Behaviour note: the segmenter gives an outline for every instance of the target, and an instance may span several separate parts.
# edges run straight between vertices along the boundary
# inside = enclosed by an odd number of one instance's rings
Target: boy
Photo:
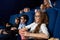
[[[28,20],[28,16],[26,15],[22,15],[20,18],[20,23],[18,28],[19,30],[25,27]],[[26,38],[24,36],[20,34],[20,32],[18,33],[21,35],[21,39],[24,40]]]

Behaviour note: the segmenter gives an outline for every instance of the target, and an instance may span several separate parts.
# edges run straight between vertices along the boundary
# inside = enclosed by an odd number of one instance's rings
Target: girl
[[[32,39],[36,40],[47,39],[49,38],[49,35],[48,30],[46,26],[47,22],[46,19],[47,19],[45,13],[41,12],[42,11],[37,11],[35,14],[35,21],[31,24],[27,26],[19,31],[20,33],[21,34],[26,37],[28,38],[25,40],[29,39],[33,40]],[[27,30],[30,29],[30,31]]]

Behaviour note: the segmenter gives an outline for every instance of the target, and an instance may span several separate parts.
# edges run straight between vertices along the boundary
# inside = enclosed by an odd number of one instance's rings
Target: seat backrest
[[[58,13],[57,17],[55,26],[53,36],[56,38],[60,38],[60,10],[58,10],[57,15]]]
[[[57,12],[54,8],[50,8],[46,10],[49,20],[48,27],[49,31],[53,36],[53,31],[55,27],[55,24],[57,16]]]
[[[60,10],[60,0],[56,0],[55,3],[56,3],[55,8],[59,8]]]
[[[32,11],[25,13],[29,18],[28,23],[27,21],[27,25],[31,24],[34,20],[34,12]]]
[[[16,18],[20,15],[16,14],[11,16],[10,15],[10,20],[8,21],[12,24],[15,24],[15,18]]]
[[[0,25],[0,29],[5,29],[5,26]]]

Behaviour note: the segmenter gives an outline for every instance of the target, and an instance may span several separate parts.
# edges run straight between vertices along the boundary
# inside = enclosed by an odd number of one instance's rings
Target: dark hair
[[[19,20],[19,17],[15,18],[15,19]]]
[[[28,15],[24,15],[26,14],[22,15],[20,18],[20,20],[22,16],[24,19],[26,19],[26,23],[27,23],[29,19]]]
[[[12,26],[12,24],[8,22],[3,22],[3,26],[6,26],[7,23]]]
[[[18,17],[16,18],[14,19],[19,21],[18,25],[20,22],[20,17]]]

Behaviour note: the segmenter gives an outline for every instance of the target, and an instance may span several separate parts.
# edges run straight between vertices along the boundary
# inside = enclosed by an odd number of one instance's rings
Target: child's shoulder
[[[46,25],[46,23],[42,23],[41,25]]]
[[[47,24],[43,23],[42,22],[41,27],[46,27],[46,25]]]

